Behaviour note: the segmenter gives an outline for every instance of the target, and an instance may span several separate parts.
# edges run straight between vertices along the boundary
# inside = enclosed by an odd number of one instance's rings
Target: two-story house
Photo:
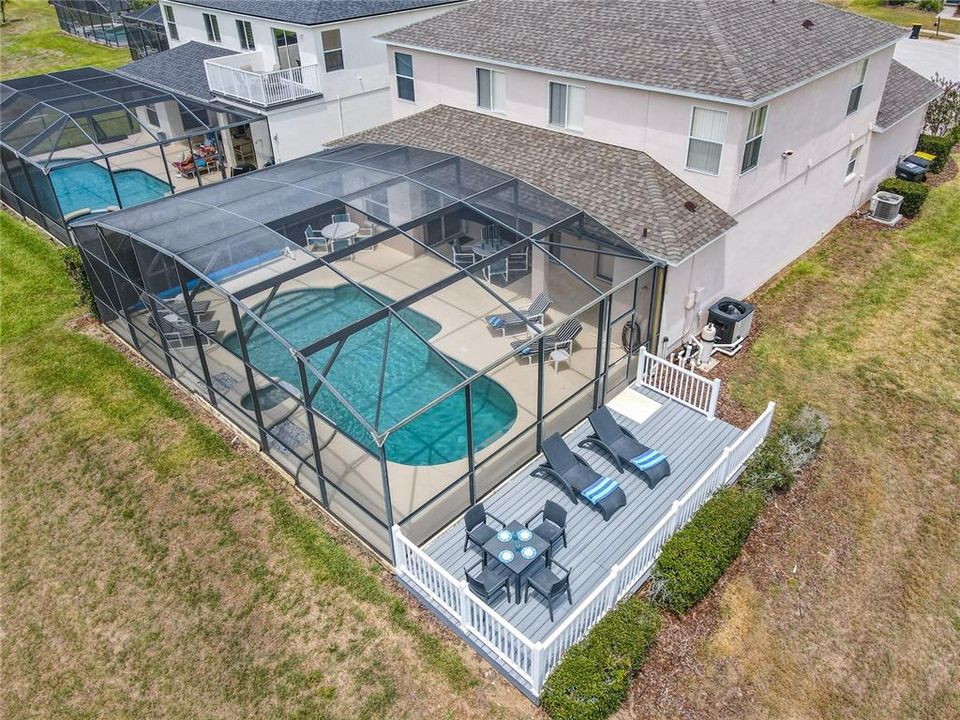
[[[648,157],[663,170],[639,185],[624,185],[634,169],[607,167],[607,189],[576,187],[532,166],[525,179],[563,197],[572,197],[611,225],[630,213],[650,218],[630,239],[667,267],[658,349],[662,353],[702,326],[707,305],[722,295],[745,296],[818,241],[830,228],[869,199],[881,177],[891,174],[899,156],[913,151],[927,104],[939,94],[935,85],[891,59],[895,43],[906,35],[902,29],[807,0],[695,0],[683,3],[647,0],[557,2],[553,0],[480,0],[426,21],[384,34],[393,71],[394,123],[359,136],[366,140],[416,142],[441,150],[471,154],[458,138],[453,148],[445,138],[490,137],[482,161],[521,175],[524,148],[511,145],[511,124],[524,124],[554,138],[557,148],[598,143],[636,151],[634,163]],[[693,218],[705,215],[697,199],[685,201],[690,222],[676,224],[677,208],[660,206],[665,173],[708,199],[737,222],[708,239]],[[421,114],[437,106],[432,123],[455,122],[454,133],[431,129]],[[489,136],[482,131],[493,118],[502,129]],[[585,179],[598,169],[579,168]],[[603,281],[599,265],[590,278]]]
[[[276,161],[289,160],[321,149],[330,141],[391,119],[390,74],[383,45],[374,38],[382,33],[432,17],[460,0],[365,0],[332,2],[323,0],[164,0],[160,5],[170,50],[120,67],[119,72],[188,97],[231,104],[267,116]],[[264,138],[251,138],[253,145],[269,147]]]

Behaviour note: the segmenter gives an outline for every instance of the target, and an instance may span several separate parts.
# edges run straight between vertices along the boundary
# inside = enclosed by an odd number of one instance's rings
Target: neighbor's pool
[[[56,168],[50,171],[50,178],[64,215],[82,209],[101,210],[109,206],[118,205],[108,169],[94,162],[87,162],[80,164]],[[129,207],[162,197],[170,193],[171,189],[168,183],[144,171],[137,169],[115,170],[113,174],[123,207]]]
[[[411,331],[396,321],[390,322],[389,337],[385,320],[355,333],[346,342],[326,375],[332,384],[372,426],[385,430],[430,402],[458,383],[461,377]],[[380,305],[358,288],[348,285],[325,289],[305,289],[278,295],[267,308],[263,319],[294,346],[302,347],[378,310]],[[388,437],[386,452],[388,460],[409,465],[433,465],[460,460],[466,456],[465,392],[459,391]],[[472,383],[473,429],[475,448],[480,449],[505,433],[516,419],[517,407],[508,390],[485,376]],[[266,374],[283,379],[300,388],[298,369],[286,348],[266,332],[258,328],[247,345],[252,364]],[[358,420],[324,386],[312,403],[314,407],[357,441],[375,452],[374,442]],[[410,309],[401,310],[399,315],[427,339],[437,334],[441,326],[430,318]],[[313,366],[322,370],[334,351],[332,345],[310,356]],[[377,419],[377,398],[383,360],[386,359],[382,406]],[[239,354],[239,342],[234,334],[225,339],[226,346]],[[475,371],[453,361],[467,375]],[[374,292],[384,303],[391,300]]]

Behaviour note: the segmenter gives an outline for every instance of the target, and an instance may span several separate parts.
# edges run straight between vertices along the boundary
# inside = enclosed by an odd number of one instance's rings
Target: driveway
[[[937,71],[941,75],[955,81],[960,81],[960,37],[950,40],[931,40],[927,39],[903,40],[898,43],[895,49],[894,58],[898,61],[922,75],[926,77],[932,77]]]

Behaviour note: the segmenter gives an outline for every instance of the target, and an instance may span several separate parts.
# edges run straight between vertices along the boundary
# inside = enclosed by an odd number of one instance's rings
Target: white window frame
[[[202,13],[207,39],[210,42],[220,44],[222,41],[222,37],[220,32],[218,19],[216,14],[204,12]]]
[[[412,54],[408,53],[395,51],[394,56],[393,68],[397,90],[397,99],[404,102],[408,102],[414,104],[416,103],[416,85],[413,58]],[[397,58],[401,55],[408,57],[410,60],[411,75],[400,75],[398,71]],[[401,95],[399,79],[405,79],[410,80],[412,94],[412,98],[406,98]]]
[[[251,22],[247,20],[240,19],[236,19],[236,26],[239,38],[240,47],[244,50],[251,51],[256,50],[256,45]]]
[[[573,132],[582,133],[586,115],[586,90],[585,86],[579,85],[557,80],[549,80],[547,90],[547,123],[549,127]],[[564,102],[564,121],[562,125],[551,121],[553,85],[566,87]],[[571,124],[570,113],[570,90],[571,88],[581,91],[583,99],[582,114],[581,120],[579,125],[575,125]]]
[[[174,40],[179,40],[179,35],[173,6],[163,4],[164,16],[166,23],[168,35]]]
[[[688,125],[688,141],[686,150],[685,165],[686,170],[697,173],[715,177],[719,176],[722,165],[725,145],[726,132],[729,116],[728,111],[704,106],[699,106],[695,105],[691,108],[690,119]],[[695,116],[698,109],[706,111],[720,113],[724,115],[724,142],[719,142],[714,140],[699,138],[693,136],[693,128]],[[717,171],[713,172],[693,167],[689,165],[690,157],[691,140],[696,140],[700,142],[707,142],[720,145],[720,153],[717,164]]]
[[[152,127],[160,127],[159,113],[158,113],[156,104],[148,104],[144,105],[144,109],[147,121]]]
[[[326,30],[321,31],[321,45],[323,53],[324,67],[325,72],[329,73],[339,71],[345,69],[342,35],[339,28],[331,28]],[[336,33],[337,39],[337,47],[328,47],[324,41],[324,36],[332,33]],[[329,58],[335,56],[339,56],[339,67],[330,68]]]
[[[844,181],[845,185],[857,177],[857,165],[865,144],[861,143],[851,149],[848,159]]]
[[[742,157],[740,173],[742,175],[751,171],[759,165],[760,155],[762,148],[762,141],[764,136],[766,121],[769,111],[769,105],[764,105],[751,111],[747,127],[747,134]],[[751,166],[745,167],[747,160],[750,147],[753,142],[757,144],[756,158]],[[750,135],[751,129],[754,123],[754,115],[758,113],[762,113],[762,119],[757,133],[752,136]]]
[[[501,70],[496,70],[486,67],[476,66],[475,71],[476,92],[477,106],[480,110],[502,114],[505,113],[506,91],[506,72]],[[480,77],[481,73],[488,73],[489,77],[489,89],[488,106],[484,106],[482,102],[480,87]],[[502,91],[500,94],[501,104],[497,106],[496,78],[498,78],[502,84]]]
[[[857,63],[858,71],[857,83],[852,87],[848,96],[848,100],[846,116],[850,116],[859,110],[862,99],[862,91],[869,62],[869,58],[865,58]],[[856,97],[856,101],[854,105],[854,97]]]

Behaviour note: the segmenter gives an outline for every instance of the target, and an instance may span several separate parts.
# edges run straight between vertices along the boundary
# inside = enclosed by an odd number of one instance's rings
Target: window
[[[554,82],[549,83],[549,125],[575,130],[582,130],[583,126],[585,99],[585,91],[583,87]]]
[[[221,42],[221,37],[218,22],[216,15],[207,13],[203,13],[204,24],[208,41],[219,43]]]
[[[494,111],[505,111],[505,92],[506,76],[504,72],[477,68],[477,103],[479,108]]]
[[[331,72],[343,69],[344,67],[340,29],[334,29],[321,32],[321,36],[325,68],[327,72]]]
[[[410,54],[397,52],[395,55],[395,70],[397,85],[397,93],[399,98],[411,102],[415,102],[415,92],[413,72],[413,60]]]
[[[849,115],[857,111],[859,107],[862,94],[862,90],[868,63],[868,59],[864,59],[856,65],[856,77],[857,81],[853,88],[851,89],[846,114]]]
[[[741,168],[741,174],[756,167],[758,163],[761,146],[765,125],[765,120],[767,113],[767,105],[752,111],[748,125],[746,139]]]
[[[240,45],[242,49],[251,51],[256,49],[251,23],[248,21],[236,19],[236,24]]]
[[[155,127],[159,127],[160,124],[157,111],[156,106],[151,104],[152,105],[146,105],[144,106],[147,119],[150,124]]]
[[[845,181],[850,181],[855,177],[856,173],[858,159],[864,145],[858,145],[852,149],[847,164]]]
[[[169,37],[174,40],[178,40],[179,38],[173,7],[166,5],[163,7],[165,16],[167,23],[167,29]]]
[[[687,169],[718,175],[725,133],[727,116],[726,112],[698,107],[694,107],[691,125],[686,165]]]
[[[288,69],[300,66],[300,61],[298,41],[296,32],[274,28],[272,30],[274,37],[278,61],[281,69]]]

